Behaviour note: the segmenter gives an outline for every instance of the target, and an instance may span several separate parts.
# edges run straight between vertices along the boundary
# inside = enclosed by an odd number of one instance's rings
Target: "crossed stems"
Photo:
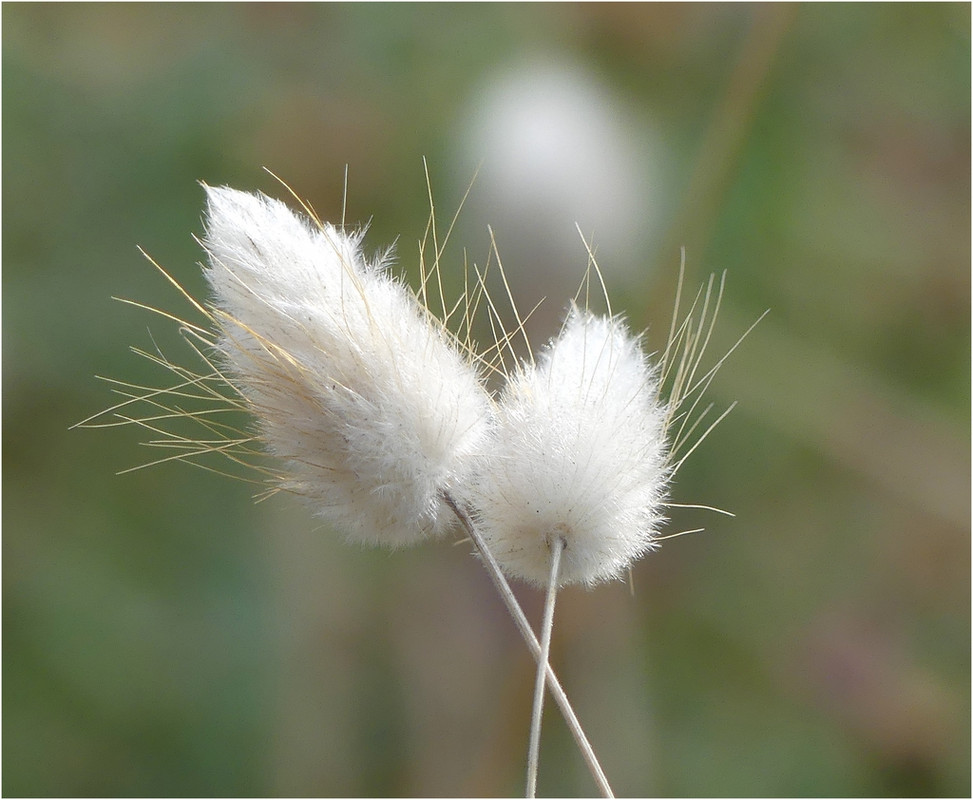
[[[497,562],[483,539],[475,528],[468,514],[457,503],[449,493],[445,492],[443,496],[444,501],[453,511],[473,541],[494,584],[538,665],[543,664],[545,659],[541,646]],[[546,663],[546,681],[557,704],[596,783],[605,798],[614,798],[610,785],[558,679],[550,665]]]

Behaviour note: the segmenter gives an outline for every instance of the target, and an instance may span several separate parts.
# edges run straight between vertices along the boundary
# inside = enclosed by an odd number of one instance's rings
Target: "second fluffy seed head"
[[[597,316],[572,308],[560,336],[542,352],[535,365],[524,364],[510,378],[501,398],[489,457],[481,468],[473,499],[477,522],[496,559],[507,573],[538,585],[547,584],[550,571],[550,543],[557,537],[565,542],[558,582],[591,584],[619,577],[632,562],[648,550],[663,520],[662,510],[668,479],[664,405],[659,400],[657,379],[638,342],[619,319]]]

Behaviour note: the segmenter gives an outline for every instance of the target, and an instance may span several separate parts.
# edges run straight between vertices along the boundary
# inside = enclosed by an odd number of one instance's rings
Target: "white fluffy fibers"
[[[511,376],[501,398],[491,451],[474,490],[479,528],[504,572],[538,585],[546,585],[550,576],[551,542],[560,537],[565,542],[558,584],[591,584],[618,577],[630,563],[652,547],[652,540],[662,521],[661,509],[668,477],[664,431],[664,408],[659,399],[657,380],[640,347],[620,320],[592,315],[572,307],[560,336],[540,355],[536,365],[523,365]]]
[[[453,516],[442,500],[442,493],[465,478],[473,459],[480,454],[491,416],[491,403],[474,369],[448,332],[426,312],[406,286],[388,276],[383,258],[369,264],[361,254],[361,237],[293,214],[283,203],[259,194],[206,187],[208,202],[204,245],[210,257],[206,274],[213,291],[221,367],[255,414],[266,448],[281,461],[280,486],[308,500],[314,511],[355,540],[395,547],[444,531]]]

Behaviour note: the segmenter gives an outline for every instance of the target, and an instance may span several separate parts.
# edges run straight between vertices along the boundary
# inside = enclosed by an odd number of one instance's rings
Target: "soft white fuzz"
[[[442,500],[443,492],[466,481],[472,459],[480,454],[490,421],[491,403],[474,369],[447,332],[422,307],[406,287],[386,274],[386,257],[369,264],[361,253],[361,237],[295,215],[282,203],[262,195],[207,186],[208,204],[204,245],[210,257],[206,274],[214,294],[222,365],[232,383],[248,401],[268,450],[282,460],[281,485],[309,501],[314,511],[356,540],[395,547],[444,531],[454,517]]]
[[[491,451],[474,490],[477,524],[503,571],[540,586],[548,583],[552,541],[559,537],[565,543],[558,584],[593,583],[618,577],[631,562],[649,549],[662,520],[662,503],[668,476],[664,430],[664,407],[659,399],[657,380],[640,347],[620,319],[595,316],[572,307],[560,336],[541,354],[535,365],[524,364],[511,376],[501,398]]]

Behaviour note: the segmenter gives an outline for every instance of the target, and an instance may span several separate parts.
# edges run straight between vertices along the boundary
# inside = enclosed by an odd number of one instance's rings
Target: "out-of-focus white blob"
[[[541,338],[552,335],[563,312],[565,300],[575,294],[588,257],[575,223],[594,246],[598,263],[610,283],[624,283],[626,278],[647,267],[645,253],[654,233],[661,199],[659,145],[648,121],[637,117],[590,72],[562,61],[529,62],[494,75],[474,93],[461,130],[461,167],[453,172],[459,181],[468,180],[477,164],[483,162],[470,199],[471,209],[465,221],[480,228],[469,239],[472,259],[484,263],[489,241],[481,231],[488,224],[494,228],[500,255],[519,306],[528,311],[542,297],[549,297],[530,327]]]

